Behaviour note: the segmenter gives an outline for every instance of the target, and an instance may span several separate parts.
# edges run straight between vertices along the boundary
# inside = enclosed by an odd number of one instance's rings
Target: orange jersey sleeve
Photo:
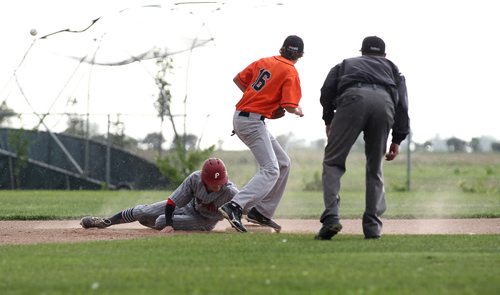
[[[236,105],[236,110],[258,113],[269,119],[272,115],[273,111],[280,107],[298,107],[302,95],[299,76],[294,64],[288,60],[280,56],[274,56],[261,59],[254,62],[248,66],[236,76],[239,82],[246,87],[242,97]]]

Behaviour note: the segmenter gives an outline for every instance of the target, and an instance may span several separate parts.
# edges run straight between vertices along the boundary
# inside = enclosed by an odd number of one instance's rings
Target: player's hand
[[[325,126],[326,136],[329,137],[331,130],[331,125],[329,124]]]
[[[388,161],[391,161],[396,158],[399,153],[399,145],[395,143],[391,143],[388,154],[387,152],[384,158]]]
[[[281,107],[280,107],[273,111],[273,112],[271,116],[271,119],[277,119],[283,117],[285,114],[285,109]]]
[[[294,114],[300,117],[303,117],[304,115],[301,107],[300,106],[298,107],[285,107],[285,110],[290,113]]]
[[[171,226],[167,226],[160,231],[162,233],[169,234],[174,233],[174,228]]]
[[[301,107],[300,106],[296,108],[294,113],[300,117],[303,117],[304,115],[304,114]]]

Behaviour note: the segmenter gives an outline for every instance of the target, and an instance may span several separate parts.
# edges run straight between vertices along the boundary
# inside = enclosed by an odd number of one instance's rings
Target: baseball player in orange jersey
[[[302,117],[303,113],[299,104],[301,97],[301,89],[299,76],[294,64],[303,56],[304,44],[300,37],[293,35],[286,38],[280,50],[280,56],[274,56],[260,59],[252,63],[234,77],[233,82],[243,91],[243,96],[237,104],[233,119],[234,132],[249,148],[260,166],[259,171],[235,196],[231,201],[224,204],[218,209],[222,214],[238,232],[247,232],[247,230],[240,220],[243,214],[247,214],[247,220],[253,223],[272,227],[278,232],[282,229],[272,218],[284,192],[289,174],[291,161],[289,157],[274,137],[269,133],[264,120],[284,117],[285,111]]]

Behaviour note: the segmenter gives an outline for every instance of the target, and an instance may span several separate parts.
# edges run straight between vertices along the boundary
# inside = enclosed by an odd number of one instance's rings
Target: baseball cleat
[[[341,231],[342,227],[343,226],[339,223],[335,223],[337,224],[326,224],[322,226],[322,227],[314,239],[317,240],[331,240],[331,238]]]
[[[232,201],[227,203],[226,203],[219,208],[218,209],[219,212],[228,220],[232,227],[238,231],[239,232],[247,232],[247,230],[244,226],[241,221],[242,211],[241,207],[236,203]]]
[[[273,228],[278,234],[281,230],[281,226],[272,220],[264,216],[253,207],[248,213],[246,217],[246,219],[250,222],[261,225],[266,226]]]
[[[80,222],[80,225],[84,228],[94,228],[92,227],[101,228],[105,228],[111,225],[111,221],[108,219],[98,217],[94,217],[88,216],[87,217],[83,217]]]

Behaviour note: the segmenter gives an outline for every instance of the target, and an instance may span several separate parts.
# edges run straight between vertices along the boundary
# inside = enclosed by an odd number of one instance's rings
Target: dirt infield
[[[82,242],[96,240],[109,240],[132,239],[164,235],[160,232],[142,226],[138,223],[123,224],[104,229],[84,229],[80,227],[79,220],[65,220],[61,221],[0,221],[0,245],[11,244],[61,243]],[[500,218],[492,218],[490,219],[425,219],[395,220],[391,219],[383,220],[384,224],[383,235],[398,234],[500,234]],[[319,229],[321,224],[316,220],[288,219],[278,219],[277,221],[282,227],[282,233],[308,233],[313,234]],[[342,221],[343,227],[342,234],[362,234],[361,220],[355,219],[346,219]],[[227,221],[220,221],[214,231],[215,233],[228,232],[233,232]],[[272,231],[257,227],[249,226],[250,231]],[[194,232],[182,232],[178,231],[173,234],[191,234]]]

